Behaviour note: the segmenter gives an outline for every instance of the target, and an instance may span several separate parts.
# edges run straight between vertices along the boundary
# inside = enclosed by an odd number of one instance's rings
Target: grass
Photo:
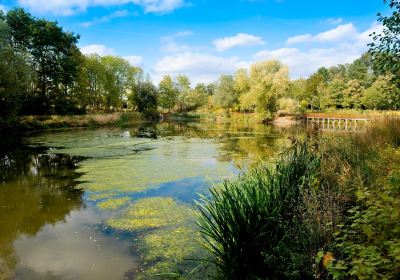
[[[337,111],[317,112],[307,112],[303,115],[306,117],[320,117],[343,118],[368,118],[372,119],[390,117],[400,117],[400,112],[398,111],[382,110],[384,111],[374,110],[335,110]]]

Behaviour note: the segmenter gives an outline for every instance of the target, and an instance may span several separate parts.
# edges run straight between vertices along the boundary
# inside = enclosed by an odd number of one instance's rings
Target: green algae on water
[[[112,198],[98,203],[97,206],[102,209],[107,210],[112,210],[120,208],[126,205],[130,200],[130,198],[128,197],[124,197],[120,198]]]
[[[152,197],[143,199],[140,200],[128,208],[122,216],[111,219],[107,222],[109,226],[117,229],[134,231],[137,230],[143,230],[160,228],[184,223],[190,221],[190,212],[189,208],[177,202],[171,198]]]

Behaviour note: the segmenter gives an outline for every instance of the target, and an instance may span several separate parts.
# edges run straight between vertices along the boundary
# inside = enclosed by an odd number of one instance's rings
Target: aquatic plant
[[[130,201],[130,198],[128,197],[122,197],[120,198],[112,198],[102,201],[97,204],[98,207],[105,210],[109,210],[116,209],[120,208],[125,205]]]
[[[188,207],[176,202],[173,198],[152,197],[139,200],[127,209],[121,217],[110,219],[107,223],[112,227],[117,229],[132,230],[140,230],[161,228],[163,227],[180,224],[190,221],[190,217]]]
[[[269,277],[273,279],[310,277],[311,258],[302,250],[311,242],[307,230],[303,225],[299,216],[299,204],[301,204],[303,190],[313,188],[318,171],[320,160],[313,147],[304,142],[297,142],[285,153],[279,158],[275,170],[264,165],[254,169],[232,181],[225,181],[222,185],[213,187],[209,197],[204,196],[197,204],[198,208],[198,217],[197,222],[201,233],[207,244],[206,247],[211,254],[210,262],[216,263],[225,279],[250,279]]]

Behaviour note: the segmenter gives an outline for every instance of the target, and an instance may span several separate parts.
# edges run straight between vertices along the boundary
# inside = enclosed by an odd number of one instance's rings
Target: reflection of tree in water
[[[58,154],[45,154],[45,148],[30,148],[22,145],[13,139],[9,138],[0,142],[0,243],[0,279],[6,279],[12,276],[17,261],[12,242],[21,236],[34,236],[45,224],[54,224],[64,220],[70,211],[81,208],[82,202],[82,191],[75,189],[79,175],[75,171],[81,158]]]
[[[210,122],[186,123],[172,123],[165,122],[157,124],[146,124],[139,129],[141,131],[148,131],[160,137],[177,136],[181,136],[189,138],[214,139],[223,144],[218,155],[218,160],[223,161],[233,161],[235,164],[242,165],[247,158],[251,162],[268,159],[276,155],[276,152],[289,143],[287,137],[295,135],[300,138],[304,133],[302,128],[296,127],[278,128],[262,124],[254,123],[214,123]],[[136,135],[134,130],[133,135]]]

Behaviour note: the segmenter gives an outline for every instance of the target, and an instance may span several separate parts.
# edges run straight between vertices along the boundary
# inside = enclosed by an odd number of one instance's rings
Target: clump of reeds
[[[210,197],[203,196],[198,204],[198,224],[206,241],[206,246],[212,255],[211,261],[215,263],[226,279],[250,279],[270,277],[272,279],[307,277],[307,271],[311,271],[309,257],[301,250],[310,242],[306,227],[302,226],[298,205],[302,199],[302,190],[313,187],[320,160],[313,148],[304,142],[297,142],[279,158],[274,169],[264,165],[255,169],[233,181],[225,181],[222,185],[212,188]]]

